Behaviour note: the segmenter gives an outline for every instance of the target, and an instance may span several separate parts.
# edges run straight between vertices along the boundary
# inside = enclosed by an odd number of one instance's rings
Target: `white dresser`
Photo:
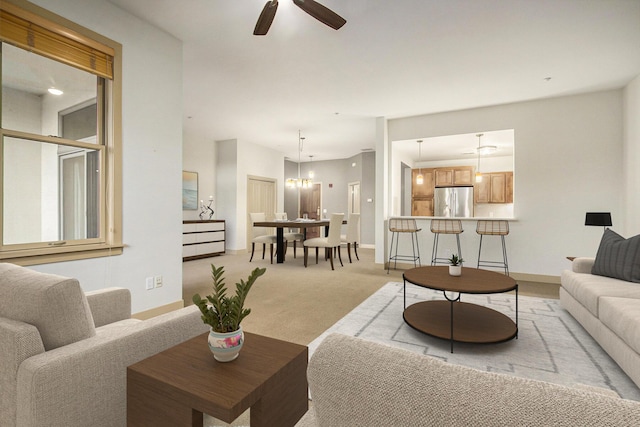
[[[220,255],[225,253],[225,220],[185,220],[183,223],[183,261],[186,261]]]

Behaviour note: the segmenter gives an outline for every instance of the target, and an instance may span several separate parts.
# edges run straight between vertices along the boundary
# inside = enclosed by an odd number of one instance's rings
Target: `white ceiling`
[[[640,0],[319,0],[348,21],[344,27],[336,31],[315,20],[288,0],[281,0],[274,22],[267,36],[252,36],[253,29],[266,0],[108,0],[122,8],[166,31],[184,42],[184,130],[187,138],[209,141],[232,139],[271,147],[297,160],[298,129],[306,139],[303,158],[313,154],[314,161],[349,157],[375,146],[375,117],[394,118],[619,88],[640,74]]]

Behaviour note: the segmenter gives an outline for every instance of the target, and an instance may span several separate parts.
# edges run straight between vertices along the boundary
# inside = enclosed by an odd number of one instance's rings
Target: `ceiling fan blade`
[[[265,5],[259,17],[254,30],[253,35],[266,35],[274,19],[278,6],[278,0],[269,0]]]
[[[313,0],[292,0],[295,4],[311,16],[336,30],[342,27],[346,22],[346,20],[331,10]]]

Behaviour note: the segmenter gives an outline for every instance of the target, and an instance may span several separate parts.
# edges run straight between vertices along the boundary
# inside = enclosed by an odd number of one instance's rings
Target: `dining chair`
[[[351,252],[351,246],[353,243],[353,247],[356,258],[359,260],[357,252],[357,247],[360,242],[360,213],[351,213],[348,218],[346,234],[340,236],[341,240],[341,244],[346,244],[349,258],[349,262],[352,263]]]
[[[254,255],[255,245],[257,243],[263,245],[263,253],[262,260],[265,256],[266,244],[270,244],[270,259],[272,265],[273,263],[273,250],[274,244],[277,244],[277,237],[269,233],[269,228],[252,226],[257,222],[262,222],[266,220],[266,216],[265,213],[250,213],[252,229],[252,246],[250,262],[252,261]]]
[[[284,233],[284,239],[286,242],[293,241],[294,254],[294,258],[296,258],[297,246],[297,241],[304,242],[304,237],[303,233],[299,232],[293,232],[291,228],[288,228],[288,232]],[[286,212],[282,213],[275,213],[275,220],[287,220],[287,213]],[[285,253],[287,247],[285,245]]]
[[[334,270],[333,257],[334,250],[337,248],[338,256],[342,267],[343,266],[341,258],[340,247],[340,235],[342,223],[344,217],[344,213],[332,213],[330,219],[329,228],[327,237],[320,237],[308,239],[303,242],[304,248],[304,264],[307,268],[308,254],[308,247],[316,247],[316,265],[318,262],[318,252],[319,248],[325,248],[327,251],[327,255],[330,261],[332,270]]]

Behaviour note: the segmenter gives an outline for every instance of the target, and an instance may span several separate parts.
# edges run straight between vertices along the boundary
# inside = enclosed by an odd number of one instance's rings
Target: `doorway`
[[[361,201],[360,192],[360,181],[356,182],[348,183],[348,215],[353,213],[360,214],[360,205]]]
[[[300,211],[298,216],[303,218],[306,213],[309,219],[321,219],[322,205],[322,184],[314,182],[310,188],[300,188]],[[321,237],[320,228],[314,228],[308,228],[306,237],[308,238]]]
[[[247,179],[247,211],[246,215],[247,221],[247,251],[251,247],[252,233],[252,225],[249,213],[264,212],[267,220],[274,220],[277,203],[276,184],[276,179],[262,177],[250,176]]]

